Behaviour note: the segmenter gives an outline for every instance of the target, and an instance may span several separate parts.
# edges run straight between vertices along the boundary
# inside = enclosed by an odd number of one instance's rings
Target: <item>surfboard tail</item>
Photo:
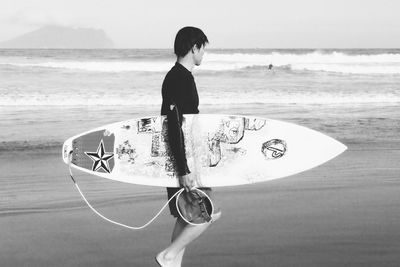
[[[64,162],[64,163],[68,164],[69,162],[68,163],[68,158],[69,154],[73,151],[72,144],[72,140],[71,138],[67,140],[66,140],[63,145],[62,152],[62,158]]]

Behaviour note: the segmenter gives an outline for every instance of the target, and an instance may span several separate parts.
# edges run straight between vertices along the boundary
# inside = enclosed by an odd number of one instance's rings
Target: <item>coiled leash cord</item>
[[[82,192],[77,183],[72,172],[71,164],[72,152],[73,154],[72,150],[69,154],[68,159],[68,163],[69,167],[70,177],[81,196],[85,202],[94,213],[103,219],[113,224],[126,228],[133,230],[138,230],[143,229],[152,223],[162,212],[168,205],[171,200],[175,197],[178,196],[176,199],[176,203],[178,203],[178,198],[180,194],[184,191],[184,188],[182,188],[178,191],[170,198],[168,200],[156,215],[146,223],[144,225],[140,226],[131,226],[121,223],[115,221],[110,219],[103,215],[99,212],[91,205]],[[179,213],[182,219],[186,221],[188,223],[192,225],[201,225],[199,224],[194,224],[186,220],[179,210],[178,206],[177,208]],[[202,192],[199,188],[194,188],[197,190],[201,192]],[[210,198],[210,200],[212,206],[212,202]],[[204,191],[203,194],[205,194]]]

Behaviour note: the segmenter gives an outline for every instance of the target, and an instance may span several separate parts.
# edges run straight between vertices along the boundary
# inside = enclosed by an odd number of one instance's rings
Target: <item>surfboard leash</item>
[[[113,220],[105,216],[95,209],[89,202],[81,190],[76,180],[72,171],[71,165],[72,159],[71,161],[73,151],[70,151],[69,155],[68,156],[68,162],[70,177],[82,198],[91,210],[97,215],[101,218],[111,223],[128,229],[135,230],[139,230],[143,229],[152,223],[162,212],[168,205],[172,199],[177,196],[181,194],[184,190],[184,187],[179,190],[170,198],[168,200],[154,217],[148,221],[148,222],[141,226],[132,226],[121,223]],[[180,215],[183,220],[192,225],[200,225],[198,224],[194,224],[186,220],[179,210],[178,206],[177,208]],[[205,194],[204,192],[197,188],[194,188],[204,193]],[[178,196],[176,199],[176,203],[177,205],[178,198]],[[213,205],[211,200],[210,198],[211,205]],[[211,219],[210,224],[212,221]]]
[[[126,228],[134,230],[138,230],[143,229],[152,223],[162,212],[168,205],[171,200],[185,189],[183,188],[174,194],[166,203],[155,216],[142,226],[132,226],[117,222],[105,216],[95,209],[89,202],[81,190],[75,178],[74,177],[71,166],[71,159],[73,151],[71,151],[68,157],[68,161],[70,177],[72,180],[79,193],[85,202],[92,211],[101,218],[113,224]]]

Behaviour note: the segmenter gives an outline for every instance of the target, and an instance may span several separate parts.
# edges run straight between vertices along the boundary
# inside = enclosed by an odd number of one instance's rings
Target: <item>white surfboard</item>
[[[198,187],[230,186],[257,183],[285,177],[311,169],[337,156],[346,150],[346,146],[332,138],[319,132],[295,124],[263,118],[232,115],[217,115],[201,114],[199,115],[184,115],[183,129],[185,138],[186,155],[189,168],[195,177]],[[108,125],[77,135],[66,140],[63,146],[63,161],[68,164],[68,155],[72,153],[71,166],[79,170],[95,175],[109,179],[136,184],[167,187],[179,187],[178,180],[175,176],[167,142],[167,134],[165,116],[158,116],[128,120]]]

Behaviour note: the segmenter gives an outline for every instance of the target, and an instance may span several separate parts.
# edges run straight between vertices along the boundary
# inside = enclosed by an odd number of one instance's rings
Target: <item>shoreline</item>
[[[227,106],[215,105],[201,105],[201,114],[237,114],[285,121],[306,127],[326,134],[344,143],[362,144],[368,142],[373,143],[400,142],[400,135],[396,134],[400,131],[400,119],[397,105],[381,106],[374,107],[367,104],[356,106],[349,105],[327,106],[321,104],[309,105],[285,104],[252,104],[250,105],[231,105]],[[24,151],[28,150],[55,149],[63,144],[66,139],[80,133],[109,124],[134,118],[145,117],[151,115],[156,117],[159,113],[159,109],[154,107],[145,107],[136,109],[128,106],[111,106],[103,108],[89,107],[70,108],[54,107],[46,106],[36,111],[33,105],[35,116],[31,115],[32,110],[24,110],[20,113],[16,111],[9,113],[3,122],[5,127],[0,134],[0,155],[16,150]],[[33,123],[33,117],[44,119]],[[106,119],[101,116],[104,112],[108,113]],[[77,116],[82,116],[78,121]]]

